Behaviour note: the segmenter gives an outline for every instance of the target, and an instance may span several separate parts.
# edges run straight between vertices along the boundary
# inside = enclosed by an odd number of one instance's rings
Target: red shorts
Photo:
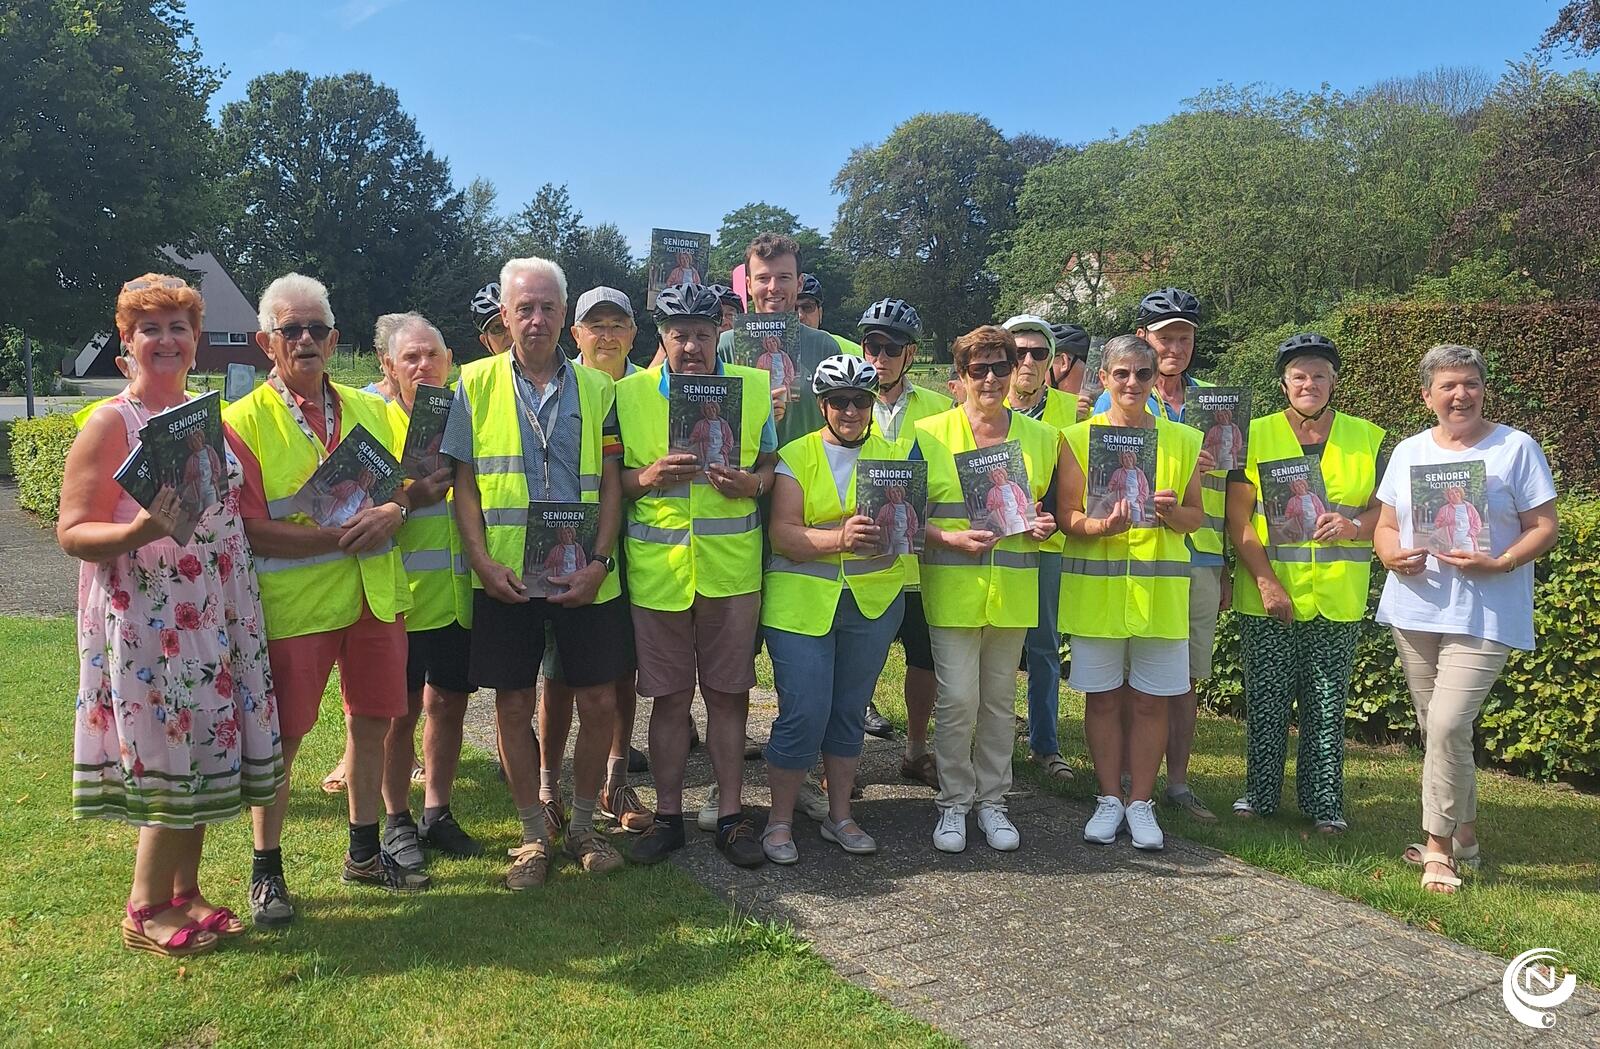
[[[279,708],[280,734],[289,739],[306,735],[315,725],[328,679],[335,664],[339,665],[344,711],[355,716],[381,718],[404,717],[408,709],[406,670],[408,648],[403,615],[388,623],[377,619],[364,604],[359,620],[342,629],[268,641],[269,661]]]

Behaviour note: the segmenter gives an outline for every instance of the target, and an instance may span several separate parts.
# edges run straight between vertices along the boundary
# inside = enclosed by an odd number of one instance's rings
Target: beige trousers
[[[1001,805],[1011,785],[1015,735],[1016,676],[1027,628],[930,628],[936,688],[934,751],[940,783],[936,805],[966,813],[976,805]]]
[[[1502,643],[1460,634],[1446,634],[1391,628],[1417,714],[1425,750],[1421,789],[1424,832],[1440,837],[1451,837],[1459,824],[1477,822],[1477,803],[1473,732],[1474,723],[1510,652]]]

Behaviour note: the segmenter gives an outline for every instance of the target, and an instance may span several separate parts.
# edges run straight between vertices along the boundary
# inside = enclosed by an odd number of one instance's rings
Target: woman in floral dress
[[[199,891],[198,872],[206,824],[237,816],[243,807],[270,804],[284,776],[258,588],[237,512],[239,465],[227,455],[225,496],[202,515],[187,546],[170,538],[181,513],[177,492],[164,486],[148,509],[142,508],[114,481],[114,474],[139,441],[138,432],[151,415],[184,402],[204,308],[200,295],[179,278],[151,274],[126,283],[117,300],[116,323],[133,375],[129,387],[90,416],[67,456],[57,537],[65,552],[80,559],[78,634],[80,677],[74,742],[73,815],[118,819],[140,828],[123,936],[126,946],[172,956],[199,953],[245,928],[229,908],[213,906]]]

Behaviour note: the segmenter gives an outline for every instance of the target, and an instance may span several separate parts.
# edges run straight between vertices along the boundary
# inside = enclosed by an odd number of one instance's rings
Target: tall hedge
[[[19,488],[18,501],[20,506],[38,514],[47,521],[53,522],[58,514],[60,492],[67,453],[78,431],[70,414],[63,413],[16,421],[11,428],[11,462]]]

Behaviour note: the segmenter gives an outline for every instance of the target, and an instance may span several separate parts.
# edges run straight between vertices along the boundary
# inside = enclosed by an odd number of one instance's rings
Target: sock
[[[523,843],[548,840],[544,819],[542,806],[535,804],[524,809],[519,807],[517,815],[522,825]]]
[[[541,801],[550,801],[558,798],[559,778],[559,770],[549,770],[541,768],[540,773],[540,782],[539,797]]]
[[[366,863],[380,852],[378,824],[374,822],[363,825],[349,824],[349,851],[351,860],[357,863]]]
[[[282,851],[279,847],[266,850],[253,850],[252,863],[252,881],[272,876],[282,876]]]
[[[916,760],[928,752],[928,744],[927,740],[915,740],[908,737],[906,751],[906,756],[908,760]]]
[[[608,792],[612,789],[626,784],[627,778],[628,755],[626,753],[620,756],[613,755],[608,758],[606,788]]]
[[[723,840],[731,829],[733,827],[743,820],[742,812],[718,817],[716,836],[719,841]]]
[[[594,812],[596,805],[596,799],[592,798],[586,799],[575,795],[572,806],[569,827],[576,828],[581,832],[591,829],[594,823]]]
[[[434,807],[424,807],[423,811],[422,822],[424,826],[432,825],[450,814],[450,808],[447,803],[446,805]]]
[[[654,818],[656,824],[682,833],[684,819],[681,813],[668,814],[657,812]]]
[[[385,821],[385,831],[391,830],[397,827],[407,826],[415,828],[416,824],[410,810],[398,813],[387,813]]]

